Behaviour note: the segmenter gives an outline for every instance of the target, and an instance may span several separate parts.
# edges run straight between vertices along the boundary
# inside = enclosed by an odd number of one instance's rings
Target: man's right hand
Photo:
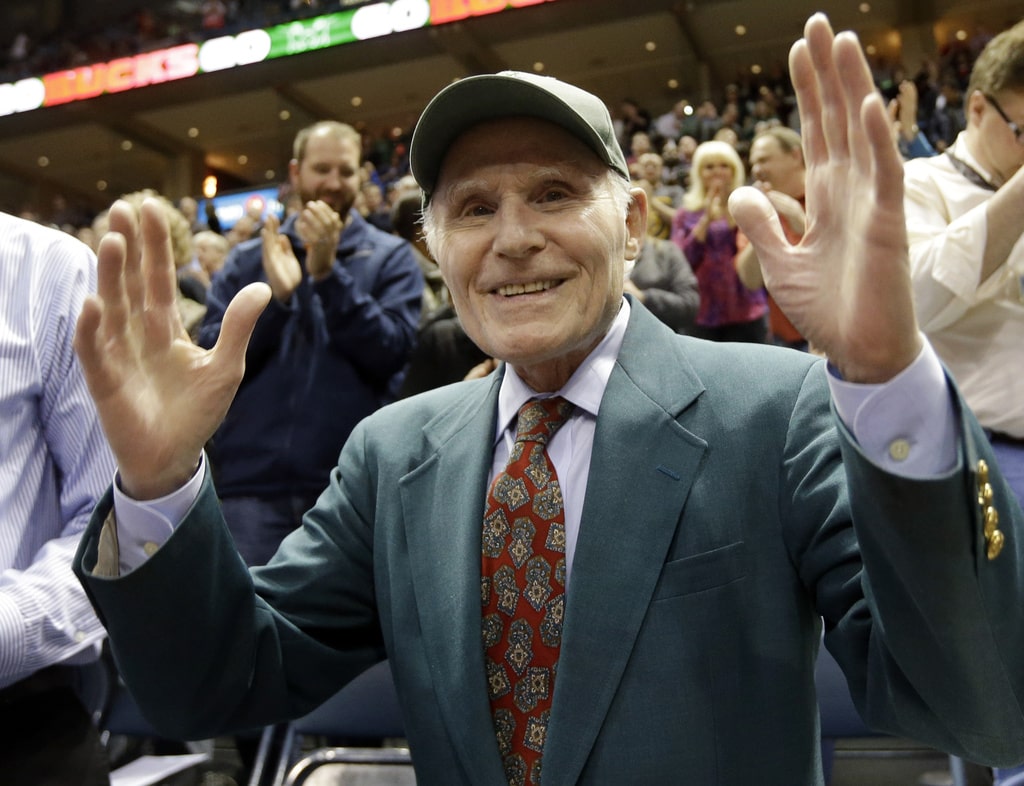
[[[260,312],[270,300],[270,290],[265,284],[251,284],[239,292],[227,308],[217,344],[208,351],[194,345],[182,327],[177,304],[177,284],[166,219],[157,202],[145,201],[139,218],[129,204],[117,201],[110,211],[110,231],[100,242],[97,293],[86,299],[78,323],[74,344],[109,443],[118,462],[122,490],[135,499],[154,499],[181,487],[193,474],[203,447],[224,417],[243,376],[246,346]]]
[[[275,215],[269,214],[261,231],[263,267],[274,298],[281,303],[287,303],[302,280],[303,273],[302,268],[292,249],[289,237],[279,233],[280,223]]]

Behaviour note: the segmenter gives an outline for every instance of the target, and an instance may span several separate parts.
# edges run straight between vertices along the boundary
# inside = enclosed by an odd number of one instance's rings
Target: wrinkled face
[[[804,175],[800,153],[796,151],[786,152],[775,137],[767,135],[755,139],[751,146],[749,157],[754,180],[767,183],[773,188],[795,198],[802,197]]]
[[[302,162],[291,160],[289,169],[292,184],[303,204],[315,200],[323,200],[344,218],[353,205],[360,186],[360,149],[354,140],[341,138],[331,133],[316,133],[309,137]]]
[[[982,166],[990,171],[1002,182],[1008,180],[1024,163],[1024,144],[1018,143],[1012,130],[994,106],[980,92],[974,92],[969,98],[969,137],[972,143],[971,150]],[[1011,121],[1024,129],[1024,92],[1004,90],[994,96],[1000,107]]]
[[[508,361],[536,391],[558,389],[604,336],[621,305],[625,260],[636,257],[646,224],[646,203],[643,191],[636,189],[628,209],[609,181],[613,174],[588,147],[558,126],[534,118],[508,118],[479,124],[460,136],[447,152],[432,201],[436,225],[431,244],[466,332],[489,355]]]

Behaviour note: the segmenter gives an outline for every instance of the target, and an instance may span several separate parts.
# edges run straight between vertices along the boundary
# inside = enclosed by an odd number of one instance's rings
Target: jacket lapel
[[[568,592],[563,644],[544,759],[545,781],[562,784],[576,783],[615,695],[680,520],[680,514],[707,444],[678,425],[675,418],[704,389],[682,352],[678,339],[633,301],[630,322],[618,360],[601,403],[580,532]]]
[[[487,695],[482,645],[480,596],[481,524],[493,451],[493,443],[500,374],[494,374],[491,385],[477,386],[468,397],[456,400],[425,427],[425,433],[436,449],[423,464],[401,480],[400,485],[408,545],[415,558],[411,562],[412,583],[420,617],[426,658],[442,717],[471,783],[501,783],[505,779],[494,735]]]

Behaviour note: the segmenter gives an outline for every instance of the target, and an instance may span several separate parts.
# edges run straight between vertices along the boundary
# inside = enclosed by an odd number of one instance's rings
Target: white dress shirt
[[[983,426],[1024,439],[1024,374],[1020,373],[1024,358],[1024,301],[1021,294],[1021,277],[1024,273],[1024,237],[1018,239],[1005,263],[985,281],[981,281],[982,260],[988,233],[986,203],[996,192],[972,182],[944,155],[911,160],[905,164],[905,204],[915,308],[921,327],[958,384],[965,399]],[[969,152],[962,132],[951,149],[952,154],[991,183],[992,178]]]

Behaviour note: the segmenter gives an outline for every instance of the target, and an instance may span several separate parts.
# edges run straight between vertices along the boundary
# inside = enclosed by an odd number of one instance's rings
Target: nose
[[[516,259],[525,258],[543,248],[546,243],[546,238],[540,227],[541,215],[519,200],[505,200],[499,206],[493,218],[494,236],[492,247],[495,253],[504,257]]]
[[[340,172],[336,169],[331,168],[327,173],[324,179],[323,184],[324,188],[328,190],[335,191],[340,190],[343,179]]]

